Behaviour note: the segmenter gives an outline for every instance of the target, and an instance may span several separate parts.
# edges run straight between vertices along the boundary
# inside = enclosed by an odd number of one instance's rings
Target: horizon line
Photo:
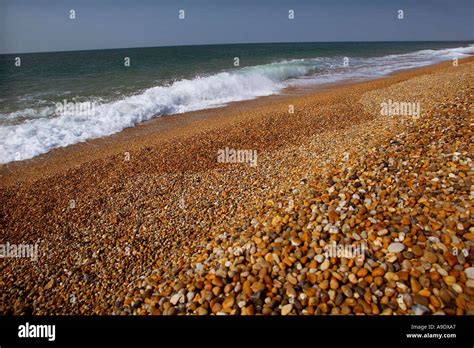
[[[425,42],[474,42],[473,38],[468,40],[395,40],[383,41],[379,40],[359,41],[303,41],[281,42],[248,42],[226,43],[215,43],[193,44],[174,45],[152,46],[136,46],[124,47],[102,48],[71,50],[47,51],[16,52],[12,53],[0,53],[0,55],[38,54],[47,53],[66,53],[94,51],[115,50],[140,49],[153,48],[161,48],[184,47],[207,46],[232,45],[251,45],[274,44],[298,44],[321,43],[400,43],[404,42],[408,43]]]

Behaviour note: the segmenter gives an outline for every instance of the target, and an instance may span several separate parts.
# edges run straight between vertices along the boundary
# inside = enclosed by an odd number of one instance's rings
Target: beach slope
[[[468,57],[457,66],[448,63],[399,73],[380,80],[327,87],[323,90],[234,104],[225,108],[168,117],[146,123],[113,136],[52,151],[31,160],[0,166],[0,243],[38,245],[39,258],[0,258],[0,313],[33,314],[269,314],[473,314],[474,276],[472,249],[474,237],[472,222],[472,75],[474,60]],[[218,153],[226,148],[256,152],[255,163],[218,161]],[[413,103],[413,109],[383,114],[383,103]],[[349,245],[348,255],[337,251]]]

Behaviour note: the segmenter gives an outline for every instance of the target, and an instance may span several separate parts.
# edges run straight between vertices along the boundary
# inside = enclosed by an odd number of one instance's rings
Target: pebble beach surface
[[[203,119],[177,128],[167,136],[149,133],[139,137],[123,136],[100,146],[95,141],[46,154],[31,161],[0,166],[0,242],[39,244],[39,260],[0,258],[0,314],[149,314],[160,315],[195,314],[199,315],[428,314],[464,315],[474,313],[473,214],[472,112],[474,59],[468,58],[455,67],[448,63],[401,73],[383,79],[335,87],[306,95],[284,97],[243,110],[233,105],[213,112],[227,113],[228,117]],[[379,105],[388,100],[419,103],[421,112],[419,116],[382,116]],[[217,152],[226,148],[258,151],[258,164],[217,162]],[[362,255],[327,255],[328,246],[337,245],[363,249]]]

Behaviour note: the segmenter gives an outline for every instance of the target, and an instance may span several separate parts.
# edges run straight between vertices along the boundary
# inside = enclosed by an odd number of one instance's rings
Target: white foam
[[[388,73],[400,69],[428,64],[436,61],[462,57],[474,53],[474,44],[468,47],[439,50],[425,50],[407,54],[365,59],[355,58],[350,68],[341,69],[342,57],[302,59],[249,67],[227,72],[223,72],[210,76],[197,77],[191,80],[180,80],[168,86],[160,86],[148,89],[142,93],[113,102],[100,104],[90,116],[54,116],[54,105],[36,110],[28,109],[4,115],[7,120],[26,116],[28,120],[20,124],[0,126],[0,163],[7,163],[12,161],[28,159],[47,152],[52,149],[66,146],[87,140],[109,135],[160,115],[173,114],[221,106],[231,102],[252,99],[277,93],[290,84],[299,83],[303,77],[313,76],[303,81],[312,83],[331,82],[351,78],[366,78]]]

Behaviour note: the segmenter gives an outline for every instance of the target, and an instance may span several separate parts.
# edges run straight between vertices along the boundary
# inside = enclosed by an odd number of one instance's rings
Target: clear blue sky
[[[0,0],[0,53],[14,53],[111,48],[200,44],[266,42],[371,41],[444,40],[472,40],[474,36],[474,0]],[[186,18],[179,21],[177,12],[181,9],[185,10]],[[76,20],[69,20],[69,9],[76,10]],[[295,20],[289,20],[287,12],[292,8],[295,12]],[[400,9],[404,10],[404,20],[398,20],[396,12]]]

